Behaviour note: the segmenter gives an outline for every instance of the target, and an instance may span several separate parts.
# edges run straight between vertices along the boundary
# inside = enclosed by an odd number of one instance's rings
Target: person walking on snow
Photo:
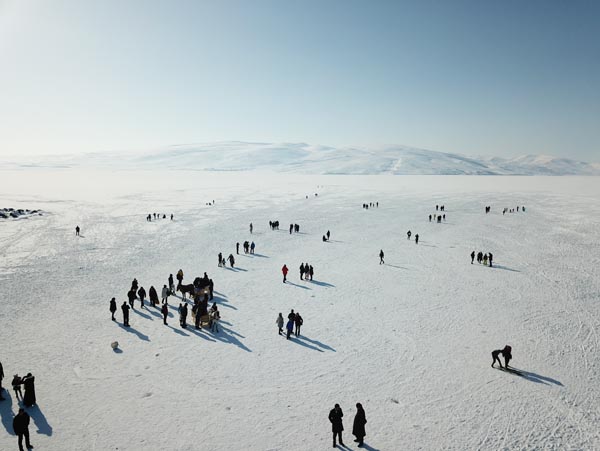
[[[488,254],[488,258],[489,266],[492,267],[492,262],[493,256],[491,252]]]
[[[505,366],[504,368],[508,369],[508,364],[509,362],[512,358],[512,350],[511,346],[507,345],[501,350],[494,350],[492,353],[493,361],[491,366],[494,367],[494,365],[497,361],[501,369],[502,368],[503,368],[499,358],[499,356],[501,353],[505,361]]]
[[[287,335],[286,333],[286,338],[288,341],[292,333],[294,326],[294,320],[290,319],[289,319],[286,325]]]
[[[187,324],[188,306],[186,301],[183,306],[181,310],[180,316],[181,326],[183,329],[187,328]]]
[[[113,297],[110,301],[110,305],[109,309],[111,313],[111,317],[112,321],[116,321],[114,315],[117,309],[116,302],[115,298]]]
[[[250,233],[252,234],[253,232],[253,225],[254,224],[250,223],[249,228]]]
[[[336,447],[336,437],[338,438],[340,446],[345,446],[342,439],[343,423],[342,419],[343,417],[343,412],[339,404],[335,404],[335,408],[330,411],[328,418],[332,425],[333,439],[333,447]]]
[[[176,275],[177,281],[178,279],[178,284],[181,285],[183,280],[183,273],[182,269],[179,269]]]
[[[286,265],[284,264],[281,270],[283,274],[283,283],[286,283],[286,279],[288,271],[289,271]]]
[[[136,299],[136,293],[132,288],[127,294],[130,307],[133,309],[134,309],[134,302]]]
[[[217,333],[219,332],[218,325],[218,323],[220,319],[220,313],[215,303],[211,309],[210,317],[211,323],[211,331]]]
[[[165,304],[163,304],[161,308],[161,312],[163,316],[163,321],[164,325],[169,325],[167,324],[168,310],[168,306],[165,302]]]
[[[129,310],[130,308],[125,301],[124,301],[121,307],[123,315],[123,323],[125,327],[129,327]]]
[[[169,289],[169,293],[172,295],[176,294],[175,293],[175,288],[174,283],[173,276],[171,273],[168,279]]]
[[[169,290],[165,284],[162,289],[162,303],[164,304],[168,304]]]
[[[416,234],[415,237],[415,244],[418,244],[419,238],[419,234]]]
[[[23,451],[23,438],[25,438],[26,449],[30,449],[34,447],[30,443],[29,431],[28,429],[30,422],[30,417],[23,408],[19,408],[18,414],[14,417],[13,422],[13,428],[14,432],[18,437],[19,450]]]
[[[221,267],[223,262],[223,257],[221,252],[219,252],[218,257],[218,267]],[[238,252],[239,254],[239,251]]]
[[[236,254],[239,255],[239,248],[240,244],[238,241],[236,244]]]
[[[158,295],[156,290],[152,285],[149,290],[149,299],[152,306],[155,307],[157,306],[159,302]]]
[[[303,319],[298,312],[295,315],[295,320],[294,318],[295,326],[295,335],[296,337],[300,336],[300,329],[303,323]]]
[[[407,239],[410,240],[411,235],[411,231],[409,230],[407,233]]]
[[[144,307],[144,300],[146,296],[146,292],[144,288],[142,287],[140,287],[137,294],[140,300],[142,310]]]
[[[276,320],[276,323],[278,327],[278,334],[281,335],[283,330],[284,320],[281,312],[279,314]]]
[[[23,400],[23,396],[21,390],[22,378],[17,375],[19,374],[15,374],[13,377],[12,383],[12,387],[15,393],[15,396],[17,400]],[[1,368],[1,363],[0,366]]]
[[[327,238],[327,241],[329,241],[330,237],[330,231],[328,230],[326,234]]]
[[[250,245],[250,254],[254,254],[255,248],[255,243],[252,241]]]
[[[380,250],[379,256],[380,258],[380,265],[383,264],[384,264],[384,254],[383,250]]]
[[[299,268],[300,274],[300,278],[302,281],[305,273],[305,267],[303,263],[302,262]]]
[[[234,267],[235,260],[233,255],[231,253],[228,258],[230,263],[231,268],[235,268]]]
[[[308,267],[308,274],[310,278],[311,282],[313,279],[314,270],[312,265],[311,265],[309,266]],[[306,269],[306,264],[305,267]]]
[[[472,251],[471,255],[470,253],[471,259],[471,264],[475,263],[474,262],[475,256],[475,251]]]
[[[35,387],[34,383],[36,378],[29,372],[22,380],[22,384],[24,385],[24,389],[25,391],[23,401],[25,407],[30,407],[36,404],[36,400]]]
[[[354,441],[358,443],[357,447],[362,447],[364,443],[363,442],[365,435],[366,437],[365,426],[367,422],[365,413],[361,403],[356,403],[357,411],[354,419],[353,426],[352,434],[356,436],[356,438]]]

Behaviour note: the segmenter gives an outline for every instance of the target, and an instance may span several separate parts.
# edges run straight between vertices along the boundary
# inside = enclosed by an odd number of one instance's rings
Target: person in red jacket
[[[283,283],[287,282],[286,281],[286,277],[288,272],[288,269],[286,265],[284,264],[282,268],[283,278]]]

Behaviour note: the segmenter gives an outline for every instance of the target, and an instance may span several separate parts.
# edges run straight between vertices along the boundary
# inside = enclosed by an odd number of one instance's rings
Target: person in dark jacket
[[[493,256],[491,252],[488,254],[488,258],[489,266],[492,267],[492,262]]]
[[[124,301],[121,307],[123,315],[123,322],[124,326],[129,327],[129,310],[130,308],[125,301]]]
[[[311,265],[309,265],[308,268],[308,274],[310,278],[311,282],[313,280],[314,270],[313,266]],[[306,264],[305,267],[306,269]]]
[[[161,312],[163,316],[163,321],[164,325],[167,325],[168,309],[168,304],[162,304]]]
[[[236,244],[236,254],[240,255],[239,254],[239,250],[240,244],[238,241]]]
[[[233,255],[231,253],[228,258],[231,268],[234,268],[235,260]]]
[[[2,379],[4,378],[4,374],[3,369],[1,362],[0,363],[0,400],[4,400],[5,399],[2,395]]]
[[[472,251],[471,255],[470,253],[471,259],[471,264],[475,263],[474,262],[475,256],[475,251]]]
[[[159,303],[158,295],[156,290],[152,285],[149,290],[149,298],[152,306],[154,307],[158,305]]]
[[[111,313],[113,322],[114,321],[116,321],[114,315],[117,309],[116,302],[115,298],[113,297],[110,301],[110,305],[109,309]]]
[[[501,350],[494,350],[492,353],[493,361],[491,367],[492,365],[492,368],[497,361],[501,369],[502,368],[503,368],[499,358],[499,356],[501,353],[505,361],[505,365],[504,368],[508,369],[508,364],[509,362],[512,358],[512,350],[511,346],[507,345]]]
[[[138,289],[138,282],[136,278],[134,278],[132,282],[132,284],[131,289],[135,291],[139,290]]]
[[[298,312],[295,315],[294,321],[295,323],[295,335],[296,337],[300,336],[300,331],[301,327],[303,324],[303,319]]]
[[[75,229],[76,233],[76,236],[80,236],[80,227],[78,226],[77,225]]]
[[[384,264],[384,254],[383,250],[380,250],[379,256],[380,258],[380,264]]]
[[[15,395],[17,400],[22,400],[23,398],[22,392],[21,390],[22,378],[17,375],[19,374],[15,374],[13,377],[12,384],[13,390],[15,391]]]
[[[144,307],[144,300],[146,296],[146,292],[144,288],[142,287],[140,287],[137,293],[140,300],[142,310]]]
[[[305,267],[303,263],[302,262],[299,268],[300,274],[300,279],[303,280],[304,275],[306,271]]]
[[[289,339],[293,331],[294,325],[294,321],[295,320],[289,319],[286,325],[286,339],[290,340]]]
[[[174,295],[175,293],[174,279],[172,274],[170,274],[169,278],[168,276],[168,281],[170,294]]]
[[[343,415],[342,409],[340,408],[339,404],[335,404],[335,408],[330,411],[328,418],[332,425],[333,439],[333,447],[336,447],[336,435],[338,438],[340,446],[345,446],[342,439],[342,431],[344,430],[342,421]]]
[[[24,395],[23,402],[26,407],[30,407],[36,404],[35,386],[34,383],[35,379],[30,372],[22,380],[22,384],[24,385],[24,389],[25,393]]]
[[[128,298],[129,304],[132,309],[134,309],[134,302],[136,299],[136,291],[133,290],[133,287],[128,293]]]
[[[185,329],[186,327],[187,329],[187,323],[188,307],[187,303],[184,303],[180,314],[181,322],[181,327]]]
[[[23,439],[24,437],[27,449],[33,448],[30,442],[29,433],[28,427],[30,422],[30,417],[23,408],[20,408],[18,414],[14,417],[13,422],[13,428],[14,432],[18,437],[19,450],[23,451]]]
[[[415,237],[415,244],[418,244],[419,238],[419,234],[416,234]]]
[[[327,238],[328,242],[330,238],[330,231],[328,230],[326,234]]]
[[[366,436],[365,427],[367,422],[365,412],[360,402],[356,404],[357,412],[354,419],[353,426],[352,434],[356,436],[356,438],[354,441],[358,443],[358,447],[362,447],[364,438]]]

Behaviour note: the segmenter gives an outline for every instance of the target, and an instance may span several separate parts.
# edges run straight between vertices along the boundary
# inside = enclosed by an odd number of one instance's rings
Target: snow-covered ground
[[[287,174],[124,171],[3,171],[0,180],[0,206],[45,210],[46,215],[0,222],[0,359],[4,366],[6,387],[14,373],[35,375],[38,407],[32,410],[32,443],[38,450],[331,450],[331,428],[326,416],[336,402],[344,409],[345,444],[356,450],[351,433],[355,402],[362,402],[368,419],[365,450],[494,449],[600,450],[600,367],[598,362],[600,323],[600,181],[597,177],[307,176]],[[173,297],[169,327],[163,325],[157,311],[132,311],[129,331],[110,320],[109,300],[113,295],[121,305],[135,276],[145,288],[162,286],[181,267],[188,282],[205,271],[213,278],[224,329],[220,334],[179,328]],[[0,450],[17,449],[11,423],[18,406],[12,392],[1,404]],[[277,335],[276,316],[293,308],[304,316],[303,337],[289,341]],[[236,241],[255,240],[256,256],[239,255],[237,270],[217,268],[217,252],[234,253]],[[513,347],[514,366],[524,372],[522,377],[491,368],[491,351],[509,344]],[[494,253],[495,269],[469,263],[471,250]],[[302,261],[315,266],[315,281],[300,281],[297,269]],[[447,220],[441,225],[427,221],[436,204],[445,205]],[[176,220],[145,221],[150,212],[174,213]],[[502,208],[526,205],[527,212],[502,215]],[[290,266],[289,283],[283,285],[280,267]],[[289,235],[288,224],[299,223],[302,233]],[[418,245],[405,237],[408,229],[421,237]],[[280,231],[268,230],[269,219],[281,221]],[[377,201],[380,208],[361,209],[362,203]],[[118,340],[122,353],[114,353],[109,343]],[[378,250],[384,249],[386,265],[379,265]],[[323,243],[321,237],[329,228],[332,242]],[[81,225],[82,238],[75,238],[74,226]]]

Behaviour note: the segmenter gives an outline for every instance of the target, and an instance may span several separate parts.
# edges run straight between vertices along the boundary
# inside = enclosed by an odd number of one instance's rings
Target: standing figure
[[[327,238],[327,241],[331,240],[330,239],[330,231],[328,230],[326,234]]]
[[[383,264],[384,264],[384,254],[383,250],[380,250],[379,256],[380,258],[380,265]]]
[[[471,259],[471,264],[473,264],[475,256],[475,251],[472,251],[471,255],[470,253]]]
[[[419,234],[416,234],[415,237],[415,244],[418,244],[419,238]]]
[[[294,227],[294,225],[292,224],[290,224],[289,231],[290,234],[292,234]]]
[[[289,319],[286,325],[286,339],[290,340],[289,339],[292,333],[294,326],[294,320],[290,319]]]
[[[488,254],[488,258],[489,266],[492,267],[492,262],[493,256],[491,252]]]
[[[218,327],[218,323],[220,319],[220,313],[215,303],[211,309],[210,317],[211,327],[211,331],[214,332],[218,333],[219,331]]]
[[[113,297],[110,301],[110,305],[109,309],[111,313],[111,317],[113,321],[116,321],[114,315],[117,309],[116,302],[115,298]]]
[[[297,314],[296,312],[294,321],[295,323],[295,333],[296,337],[300,336],[300,329],[303,324],[303,319],[298,312]]]
[[[161,311],[161,312],[163,316],[163,321],[164,325],[169,325],[167,324],[168,310],[168,304],[164,303],[166,304],[162,304]]]
[[[253,232],[253,225],[254,224],[250,223],[249,228],[250,233],[252,234]]]
[[[407,233],[407,239],[410,240],[411,235],[411,231],[409,230]]]
[[[314,270],[312,265],[311,264],[308,268],[308,274],[310,278],[311,282],[313,280]],[[306,269],[306,266],[305,267]]]
[[[127,295],[130,307],[133,309],[134,309],[134,302],[136,299],[136,293],[134,289],[131,289],[128,293]]]
[[[221,267],[223,263],[223,257],[221,252],[219,252],[218,257],[218,266]],[[239,254],[239,251],[238,252]]]
[[[255,252],[255,243],[252,241],[250,245],[250,254],[254,254]]]
[[[361,403],[356,403],[357,410],[353,424],[353,429],[352,433],[356,436],[355,442],[358,442],[358,447],[362,447],[364,438],[366,436],[365,427],[367,422],[365,413]]]
[[[171,273],[168,279],[169,288],[169,292],[172,296],[173,295],[175,294],[175,290],[173,276]]]
[[[283,330],[284,320],[281,313],[280,312],[276,320],[276,323],[278,327],[278,334],[281,335]]]
[[[233,255],[231,253],[228,258],[228,259],[230,263],[231,268],[235,268],[234,267],[235,260]]]
[[[236,244],[236,254],[240,255],[239,254],[239,250],[240,244],[238,241]]]
[[[146,292],[144,288],[142,287],[140,287],[137,294],[140,300],[142,310],[144,307],[144,300],[146,296]]]
[[[150,302],[153,307],[156,307],[159,303],[158,295],[156,290],[152,285],[149,290],[149,298]]]
[[[80,227],[77,225],[75,229],[76,233],[76,236],[80,236]]]
[[[34,386],[35,379],[30,372],[22,379],[22,383],[24,386],[24,391],[25,391],[24,395],[23,402],[26,407],[30,407],[36,404],[35,384]]]
[[[305,268],[303,263],[302,262],[299,268],[300,274],[300,278],[302,281],[305,273]]]
[[[13,428],[14,432],[18,437],[19,450],[23,451],[23,438],[25,438],[26,449],[34,448],[33,447],[30,442],[29,432],[28,428],[30,421],[30,417],[23,408],[19,408],[18,414],[14,417],[13,422]]]
[[[183,329],[187,328],[188,304],[187,306],[187,303],[184,303],[180,314],[181,326]]]
[[[123,324],[125,327],[129,327],[129,312],[130,308],[125,301],[124,301],[121,307],[123,315]]]
[[[432,215],[430,213],[429,217],[429,221],[430,223],[432,219]]]
[[[164,304],[168,304],[169,290],[165,284],[162,289],[162,303]]]
[[[286,265],[284,264],[282,268],[283,278],[283,283],[286,283],[286,279],[288,271],[289,271]]]
[[[13,377],[12,383],[12,387],[15,393],[15,394],[17,400],[21,399],[22,401],[23,397],[21,389],[22,379],[22,378],[17,375],[19,374],[15,374]]]
[[[339,404],[335,404],[335,408],[330,411],[329,416],[329,420],[332,424],[333,440],[333,447],[336,447],[336,435],[341,446],[345,446],[342,439],[343,424],[342,420],[343,414],[342,410]]]
[[[179,269],[176,275],[177,281],[178,279],[178,284],[181,285],[183,280],[184,275],[182,269]]]

